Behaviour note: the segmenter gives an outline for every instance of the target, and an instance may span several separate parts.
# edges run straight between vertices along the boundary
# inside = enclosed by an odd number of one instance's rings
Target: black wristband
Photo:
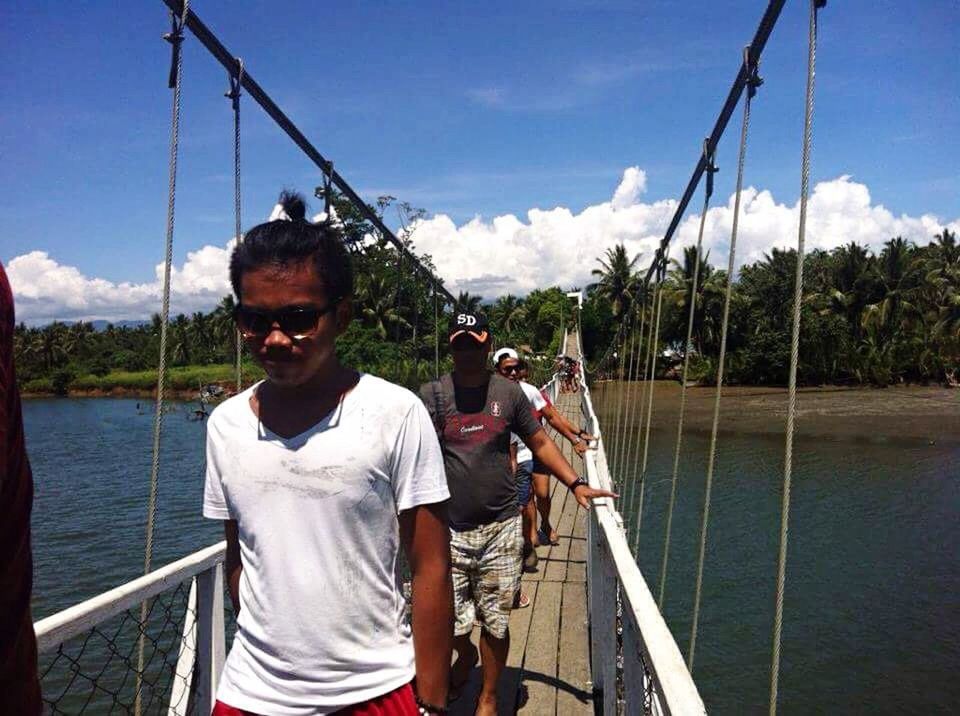
[[[589,486],[588,481],[584,477],[580,476],[575,481],[568,485],[568,489],[573,493],[577,487],[582,486]]]
[[[420,716],[445,716],[448,714],[448,710],[444,707],[437,706],[423,700],[415,694],[414,696],[419,712]]]

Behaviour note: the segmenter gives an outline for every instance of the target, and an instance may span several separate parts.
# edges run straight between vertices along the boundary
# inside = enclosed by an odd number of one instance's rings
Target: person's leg
[[[451,529],[451,568],[454,597],[454,607],[455,617],[453,646],[457,656],[450,673],[451,691],[458,692],[467,681],[470,673],[479,659],[479,652],[469,639],[477,615],[474,586],[476,567],[475,550],[473,546],[477,539],[477,530],[458,531]],[[455,698],[459,693],[453,693],[450,698]]]
[[[530,498],[522,508],[522,513],[524,540],[524,549],[536,547],[537,543],[537,511],[536,502],[531,492]]]
[[[538,470],[541,466],[537,464],[534,469],[533,482],[536,505],[536,509],[540,514],[541,522],[538,534],[545,536],[548,544],[557,544],[558,536],[550,521],[550,515],[552,504],[550,493],[550,476]]]
[[[520,559],[522,547],[521,520],[519,516],[486,527],[490,529],[488,545],[479,559],[479,564],[477,608],[482,629],[480,642],[483,682],[476,713],[481,716],[496,714],[497,684],[505,665],[509,646],[508,628],[510,611],[515,597],[520,587]]]
[[[516,475],[517,481],[518,503],[522,521],[523,549],[522,555],[523,561],[523,569],[531,571],[536,569],[538,559],[534,547],[536,543],[536,524],[535,509],[531,506],[532,488],[532,476],[533,460],[527,460],[518,464]]]
[[[506,662],[510,644],[509,631],[507,630],[502,638],[496,638],[485,629],[481,631],[480,642],[481,666],[483,680],[481,690],[476,709],[476,716],[495,716],[497,712],[497,685]]]

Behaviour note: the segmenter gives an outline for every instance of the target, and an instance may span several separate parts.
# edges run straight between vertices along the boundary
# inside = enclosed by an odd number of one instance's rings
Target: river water
[[[929,437],[877,434],[869,419],[851,411],[859,429],[831,436],[801,434],[797,443],[781,677],[782,713],[934,713],[957,709],[960,698],[960,482],[960,445],[950,423],[937,420],[940,402],[922,406],[942,434]],[[40,618],[140,575],[152,439],[152,404],[128,399],[25,400],[24,419],[36,486],[34,509],[34,618]],[[715,478],[694,678],[711,713],[762,713],[765,708],[768,685],[783,443],[762,414],[760,424],[721,434]],[[205,424],[189,422],[183,405],[165,418],[154,565],[162,565],[222,538],[219,524],[201,518]],[[665,615],[684,654],[688,643],[708,436],[694,409],[681,463],[665,604]],[[657,595],[676,423],[654,414],[640,536],[641,569]],[[616,385],[595,390],[604,428],[613,449]],[[620,508],[635,516],[637,490],[632,504]]]

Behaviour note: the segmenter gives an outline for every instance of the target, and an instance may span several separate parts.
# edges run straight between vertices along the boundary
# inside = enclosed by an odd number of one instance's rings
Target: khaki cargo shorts
[[[510,612],[520,587],[522,550],[521,517],[517,515],[506,520],[463,531],[451,530],[451,557],[455,611],[455,635],[469,634],[476,622],[495,638],[504,638],[507,633]]]

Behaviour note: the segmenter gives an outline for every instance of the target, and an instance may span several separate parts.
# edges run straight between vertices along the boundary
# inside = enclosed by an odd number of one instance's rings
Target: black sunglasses
[[[502,373],[510,374],[513,373],[519,373],[521,370],[520,366],[516,365],[512,366],[505,367],[500,369]]]
[[[236,306],[234,310],[234,318],[239,330],[246,338],[259,337],[264,337],[270,334],[276,324],[282,332],[294,339],[302,339],[308,334],[315,330],[321,318],[336,307],[338,301],[333,301],[323,308],[291,308],[272,312],[255,310],[242,305]]]

